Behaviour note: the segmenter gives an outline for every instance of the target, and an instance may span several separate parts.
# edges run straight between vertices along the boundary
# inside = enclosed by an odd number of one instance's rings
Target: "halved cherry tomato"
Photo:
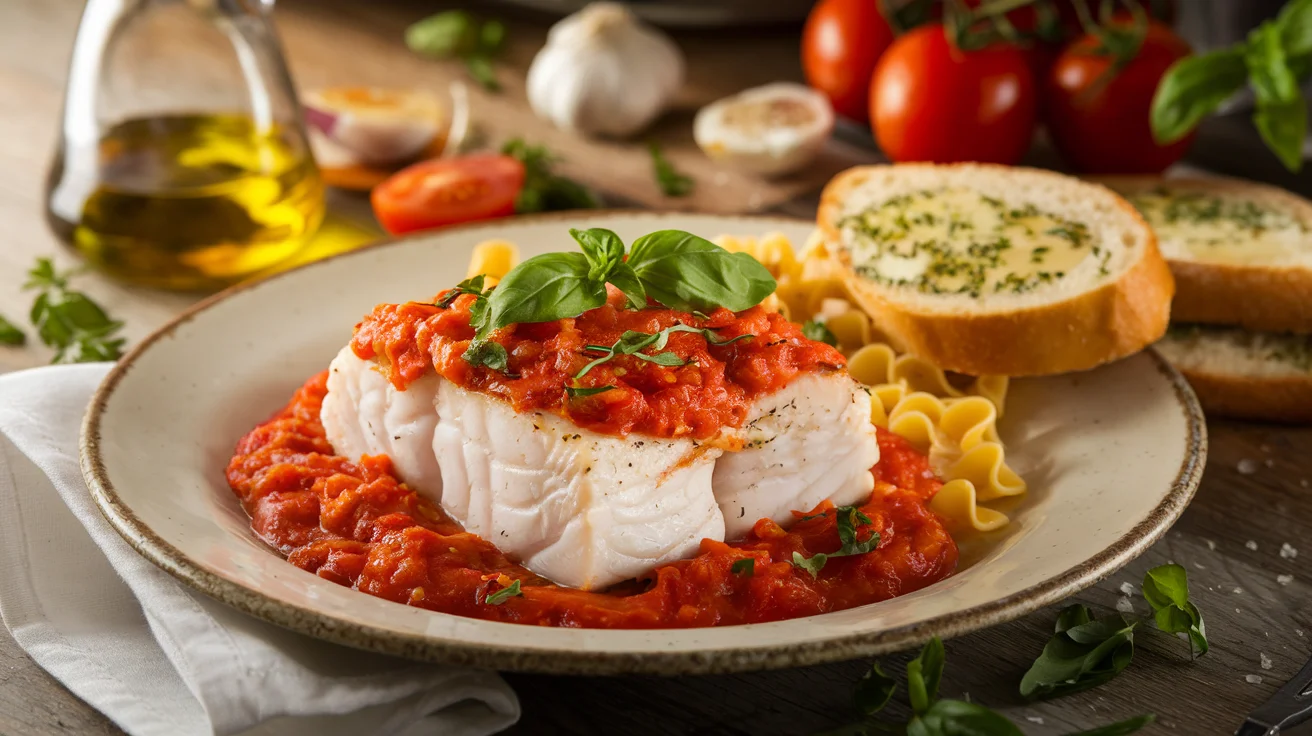
[[[872,126],[881,149],[894,161],[927,161],[941,163],[971,161],[1011,164],[1019,160],[1029,146],[1035,123],[1037,106],[1035,84],[1023,52],[1014,46],[996,45],[978,51],[962,52],[951,45],[941,24],[930,23],[899,37],[880,59],[871,82],[870,102]]]
[[[389,233],[396,234],[439,227],[445,225],[513,215],[516,198],[523,186],[526,174],[523,164],[511,157],[497,154],[482,154],[449,159],[423,161],[401,170],[373,189],[371,199],[375,216]]]
[[[893,41],[895,35],[879,9],[877,0],[821,0],[811,11],[803,31],[801,46],[802,64],[808,84],[826,95],[837,113],[845,117],[863,122],[867,119],[868,107],[869,79],[880,56]]]
[[[1045,91],[1045,116],[1049,132],[1060,153],[1072,168],[1085,173],[1158,173],[1183,157],[1193,140],[1192,135],[1169,145],[1159,145],[1152,136],[1150,124],[1151,102],[1162,76],[1175,61],[1192,53],[1189,44],[1163,24],[1149,20],[1146,36],[1137,55],[1117,72],[1109,73],[1114,63],[1113,57],[1094,53],[1101,43],[1096,37],[1086,35],[1073,42],[1058,58],[1048,76]],[[1120,17],[1114,24],[1126,26],[1133,21]]]

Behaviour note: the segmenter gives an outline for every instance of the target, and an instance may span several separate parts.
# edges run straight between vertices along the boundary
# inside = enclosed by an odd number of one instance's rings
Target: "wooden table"
[[[1174,559],[1189,569],[1195,599],[1206,616],[1212,652],[1191,663],[1181,642],[1152,630],[1141,631],[1134,663],[1113,682],[1089,692],[1034,706],[1020,702],[1015,685],[1050,634],[1055,609],[949,642],[944,693],[987,704],[1008,714],[1030,734],[1059,734],[1150,711],[1160,715],[1153,733],[1225,734],[1299,668],[1312,651],[1312,576],[1302,574],[1299,561],[1312,555],[1312,430],[1213,421],[1207,473],[1193,505],[1167,537],[1122,571],[1075,598],[1101,610],[1113,609],[1124,582],[1139,583],[1146,568]],[[697,198],[667,202],[654,191],[644,153],[629,145],[584,143],[536,122],[525,110],[522,73],[545,31],[541,19],[515,17],[511,48],[500,73],[507,90],[497,97],[474,91],[476,110],[493,141],[520,134],[545,143],[567,157],[566,170],[621,202],[722,211],[766,210],[811,216],[816,187],[838,167],[875,158],[869,151],[836,145],[817,169],[803,178],[770,185],[716,172],[688,143],[689,111],[710,99],[750,84],[798,76],[795,30],[701,33],[680,37],[690,56],[690,80],[679,107],[651,133],[665,142],[678,163],[701,182]],[[524,705],[524,718],[512,733],[651,733],[800,734],[837,726],[850,719],[849,688],[868,663],[858,661],[750,675],[674,678],[574,678],[508,674]],[[76,0],[6,0],[0,9],[0,313],[21,318],[29,300],[17,290],[34,257],[48,254],[73,263],[48,232],[41,217],[42,181],[53,146],[67,55],[80,10]],[[277,12],[294,72],[303,86],[337,83],[442,84],[460,73],[451,66],[416,59],[399,45],[399,30],[433,4],[379,4],[348,0],[286,1]],[[0,735],[115,734],[118,730],[34,665],[6,635],[0,635]],[[135,341],[196,297],[135,290],[88,275],[83,286],[128,323],[127,335]],[[0,349],[0,371],[36,366],[49,358],[41,349]],[[1303,549],[1301,559],[1280,555],[1284,544]],[[1216,161],[1216,149],[1208,144],[1203,154]],[[910,655],[891,658],[894,671]]]

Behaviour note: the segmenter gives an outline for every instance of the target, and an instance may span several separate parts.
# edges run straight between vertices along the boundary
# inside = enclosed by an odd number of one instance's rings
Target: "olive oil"
[[[184,114],[126,120],[106,130],[95,151],[83,156],[95,160],[74,165],[74,151],[66,146],[52,168],[47,213],[56,233],[97,267],[125,281],[177,290],[215,290],[264,271],[295,255],[319,226],[324,210],[323,187],[312,158],[301,139],[278,129],[260,130],[249,117],[235,114]]]

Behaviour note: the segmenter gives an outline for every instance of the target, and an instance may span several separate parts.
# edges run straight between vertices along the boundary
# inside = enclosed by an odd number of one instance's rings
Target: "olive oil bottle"
[[[94,180],[83,182],[58,158],[52,170],[48,215],[54,232],[97,267],[123,280],[167,289],[200,290],[219,288],[260,272],[294,255],[318,226],[323,214],[323,187],[311,157],[295,138],[288,140],[277,131],[260,132],[249,117],[238,114],[168,115],[129,120],[108,128],[100,141]]]
[[[59,138],[47,185],[46,211],[53,231],[97,269],[128,282],[173,290],[215,290],[266,271],[298,254],[324,217],[324,189],[306,138],[302,114],[272,20],[274,0],[87,0],[72,52]]]

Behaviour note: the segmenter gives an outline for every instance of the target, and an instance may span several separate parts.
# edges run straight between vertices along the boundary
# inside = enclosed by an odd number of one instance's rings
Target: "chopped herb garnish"
[[[504,372],[508,371],[508,354],[504,347],[495,341],[474,339],[461,356],[464,360],[475,366],[484,366],[491,369]]]
[[[833,347],[838,347],[839,343],[837,338],[832,331],[831,332],[823,322],[812,320],[803,324],[802,329],[803,335],[808,339],[825,343]]]
[[[648,355],[640,352],[650,347],[655,350],[663,350],[668,342],[670,335],[679,332],[701,334],[711,346],[721,346],[755,336],[748,334],[741,335],[728,339],[722,339],[711,330],[678,323],[655,333],[645,333],[631,330],[625,331],[612,346],[588,345],[583,348],[588,351],[605,353],[600,357],[595,359],[583,367],[574,377],[575,382],[597,366],[608,362],[621,355],[629,355],[646,362],[669,367],[676,367],[686,365],[694,361],[686,361],[673,352],[665,352]]]
[[[731,566],[731,573],[738,576],[750,578],[754,576],[755,560],[754,556],[736,560]]]
[[[508,586],[486,596],[485,603],[492,605],[500,605],[504,603],[512,597],[523,597],[520,580],[515,580]]]
[[[567,395],[574,398],[579,398],[591,396],[609,391],[618,388],[613,385],[607,385],[596,387],[582,387],[567,385],[565,388]]]
[[[485,276],[480,274],[459,282],[456,287],[447,291],[434,305],[440,309],[449,309],[455,299],[462,295],[469,294],[475,295],[478,299],[483,299],[486,295],[484,289]]]
[[[1167,564],[1150,569],[1145,576],[1142,589],[1143,595],[1153,610],[1155,623],[1160,630],[1170,633],[1185,633],[1189,638],[1192,656],[1196,657],[1207,653],[1209,649],[1202,616],[1198,608],[1189,598],[1187,574],[1184,568],[1177,564]]]
[[[691,192],[695,182],[691,177],[677,170],[672,163],[664,155],[660,145],[653,140],[649,145],[649,152],[652,160],[654,176],[662,193],[669,197],[680,197],[685,196]]]
[[[1136,623],[1118,614],[1095,620],[1087,606],[1077,604],[1064,609],[1058,616],[1054,635],[1021,681],[1020,694],[1027,698],[1049,698],[1073,693],[1103,684],[1119,674],[1130,662],[1133,656],[1133,633]]]
[[[806,571],[815,579],[830,558],[858,555],[868,553],[876,548],[880,540],[880,534],[872,530],[870,535],[863,541],[858,540],[859,526],[873,524],[872,520],[855,506],[845,506],[834,509],[836,517],[838,535],[841,543],[840,549],[831,553],[817,553],[807,558],[797,551],[792,554],[792,563],[797,567]]]

